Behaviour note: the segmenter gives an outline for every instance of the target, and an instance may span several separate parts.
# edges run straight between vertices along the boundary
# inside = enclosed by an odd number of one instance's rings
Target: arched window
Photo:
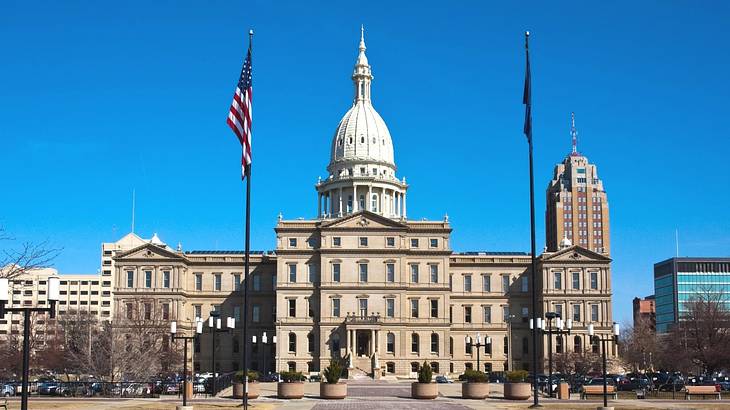
[[[289,345],[288,343],[289,352],[294,353],[296,353],[296,334],[292,332],[288,334],[288,339]]]
[[[371,208],[372,212],[378,212],[378,195],[376,194],[372,194],[371,201]]]
[[[419,335],[415,333],[413,333],[411,337],[411,352],[414,353],[418,354],[419,352]]]
[[[438,334],[432,332],[431,337],[431,353],[434,354],[438,355],[439,351],[439,338]]]
[[[573,351],[577,353],[582,353],[583,349],[582,348],[582,338],[578,335],[577,334],[574,338],[574,346]]]
[[[472,346],[471,339],[469,339],[465,341],[465,354],[472,354]]]
[[[388,333],[386,339],[386,349],[387,353],[395,353],[395,335],[392,333]]]
[[[315,340],[314,335],[313,333],[309,333],[307,336],[308,342],[308,352],[313,353],[315,350]]]
[[[432,369],[432,372],[437,374],[438,372],[439,374],[439,363],[437,362],[431,362],[430,365]]]

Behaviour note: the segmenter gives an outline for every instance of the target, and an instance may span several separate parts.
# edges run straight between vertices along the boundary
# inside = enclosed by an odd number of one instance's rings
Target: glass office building
[[[656,330],[660,333],[666,332],[672,325],[682,319],[683,315],[687,310],[686,306],[687,302],[697,295],[709,293],[721,295],[727,308],[730,309],[730,258],[671,258],[654,265],[654,280],[656,303]]]

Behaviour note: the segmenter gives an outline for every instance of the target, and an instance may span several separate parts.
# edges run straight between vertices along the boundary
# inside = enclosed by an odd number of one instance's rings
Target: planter
[[[509,382],[504,385],[504,398],[510,400],[528,400],[531,396],[531,384],[522,382],[518,383],[511,383]]]
[[[489,395],[489,383],[473,382],[467,382],[462,384],[462,399],[486,399]]]
[[[303,398],[304,394],[304,382],[293,382],[289,383],[285,382],[279,382],[277,385],[277,397],[281,399],[299,399]]]
[[[248,399],[257,399],[260,395],[260,387],[258,382],[249,382],[248,389]],[[243,383],[233,383],[233,397],[239,399],[243,397],[244,391],[244,387]]]
[[[438,395],[438,384],[434,383],[427,383],[413,382],[411,389],[412,394],[412,398],[419,399],[435,399]]]
[[[320,383],[320,398],[325,399],[342,399],[346,398],[347,394],[347,384],[343,382],[341,382],[334,384],[324,383]]]

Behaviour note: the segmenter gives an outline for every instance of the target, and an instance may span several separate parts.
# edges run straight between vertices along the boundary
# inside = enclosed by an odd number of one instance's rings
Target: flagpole
[[[252,161],[245,166],[246,194],[245,227],[245,244],[244,267],[244,271],[243,318],[243,344],[242,348],[243,356],[244,387],[243,402],[243,408],[248,410],[248,393],[249,389],[248,380],[248,320],[248,304],[249,274],[250,236],[250,207],[251,175]],[[249,30],[249,52],[252,51],[253,30]]]

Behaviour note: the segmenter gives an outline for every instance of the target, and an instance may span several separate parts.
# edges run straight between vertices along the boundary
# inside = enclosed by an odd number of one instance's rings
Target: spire
[[[572,149],[572,154],[570,155],[579,155],[577,149],[577,133],[575,125],[575,117],[574,112],[571,112],[571,127]]]
[[[355,87],[355,92],[354,105],[359,101],[370,102],[370,83],[372,79],[371,71],[366,54],[365,55],[366,48],[364,38],[364,25],[361,25],[361,36],[359,46],[359,52],[354,69],[352,77]]]

